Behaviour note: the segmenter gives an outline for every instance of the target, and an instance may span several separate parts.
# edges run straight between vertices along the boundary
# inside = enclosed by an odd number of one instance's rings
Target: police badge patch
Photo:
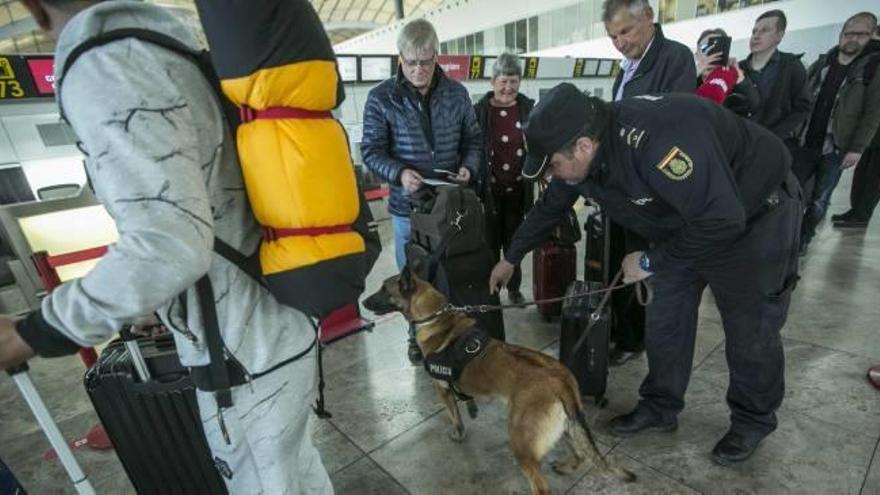
[[[665,175],[669,178],[676,181],[681,181],[686,179],[693,173],[693,163],[690,157],[678,147],[673,147],[663,160],[657,164],[657,168]]]

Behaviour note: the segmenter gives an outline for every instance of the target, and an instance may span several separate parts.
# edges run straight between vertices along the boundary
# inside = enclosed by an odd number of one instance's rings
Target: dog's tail
[[[632,482],[636,481],[637,477],[634,473],[622,467],[611,465],[606,458],[599,450],[591,431],[587,423],[583,408],[579,408],[576,412],[575,417],[578,423],[585,433],[589,443],[604,468],[623,482]]]
[[[598,460],[600,467],[609,472],[622,481],[627,482],[634,482],[637,478],[635,474],[621,467],[611,465],[600,451],[589,426],[586,419],[583,402],[580,395],[576,379],[569,374],[567,382],[567,397],[562,400],[565,409],[567,414],[570,419],[577,422],[584,432],[590,447]]]

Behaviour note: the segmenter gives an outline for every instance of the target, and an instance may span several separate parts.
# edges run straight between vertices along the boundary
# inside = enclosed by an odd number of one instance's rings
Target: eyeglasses
[[[865,31],[850,31],[842,33],[844,34],[842,35],[847,38],[853,38],[857,37],[861,38],[866,37],[870,37],[872,33]]]
[[[426,59],[421,59],[409,60],[401,56],[402,64],[408,68],[422,67],[423,68],[429,68],[434,65],[437,57],[433,57]]]

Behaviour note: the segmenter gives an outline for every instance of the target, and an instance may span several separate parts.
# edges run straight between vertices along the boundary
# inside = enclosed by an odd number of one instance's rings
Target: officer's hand
[[[849,152],[845,155],[841,164],[841,169],[847,169],[857,165],[861,158],[862,153]]]
[[[514,274],[515,266],[506,260],[503,259],[497,263],[490,274],[489,282],[490,294],[493,294],[500,290],[500,287],[507,284]]]
[[[33,351],[30,347],[19,335],[15,329],[14,320],[4,316],[0,316],[0,370],[4,370],[12,368],[21,364],[34,355]]]
[[[465,167],[460,167],[459,170],[458,175],[452,178],[454,181],[463,185],[468,184],[471,178],[471,173],[469,169]]]
[[[623,282],[626,284],[634,283],[645,279],[651,276],[652,273],[643,270],[640,265],[640,259],[644,251],[636,251],[625,256],[625,257],[622,263],[623,275]]]
[[[407,192],[414,192],[421,188],[423,184],[423,177],[415,171],[411,169],[404,169],[401,175],[400,179],[402,185]]]

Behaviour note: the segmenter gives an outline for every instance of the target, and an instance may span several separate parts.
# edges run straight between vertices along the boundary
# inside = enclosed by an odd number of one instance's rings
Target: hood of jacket
[[[200,46],[193,33],[166,9],[146,2],[123,0],[101,2],[80,12],[71,19],[61,32],[56,44],[55,57],[56,81],[71,51],[88,39],[93,38],[103,33],[120,29],[144,29],[164,34],[198,50]]]

